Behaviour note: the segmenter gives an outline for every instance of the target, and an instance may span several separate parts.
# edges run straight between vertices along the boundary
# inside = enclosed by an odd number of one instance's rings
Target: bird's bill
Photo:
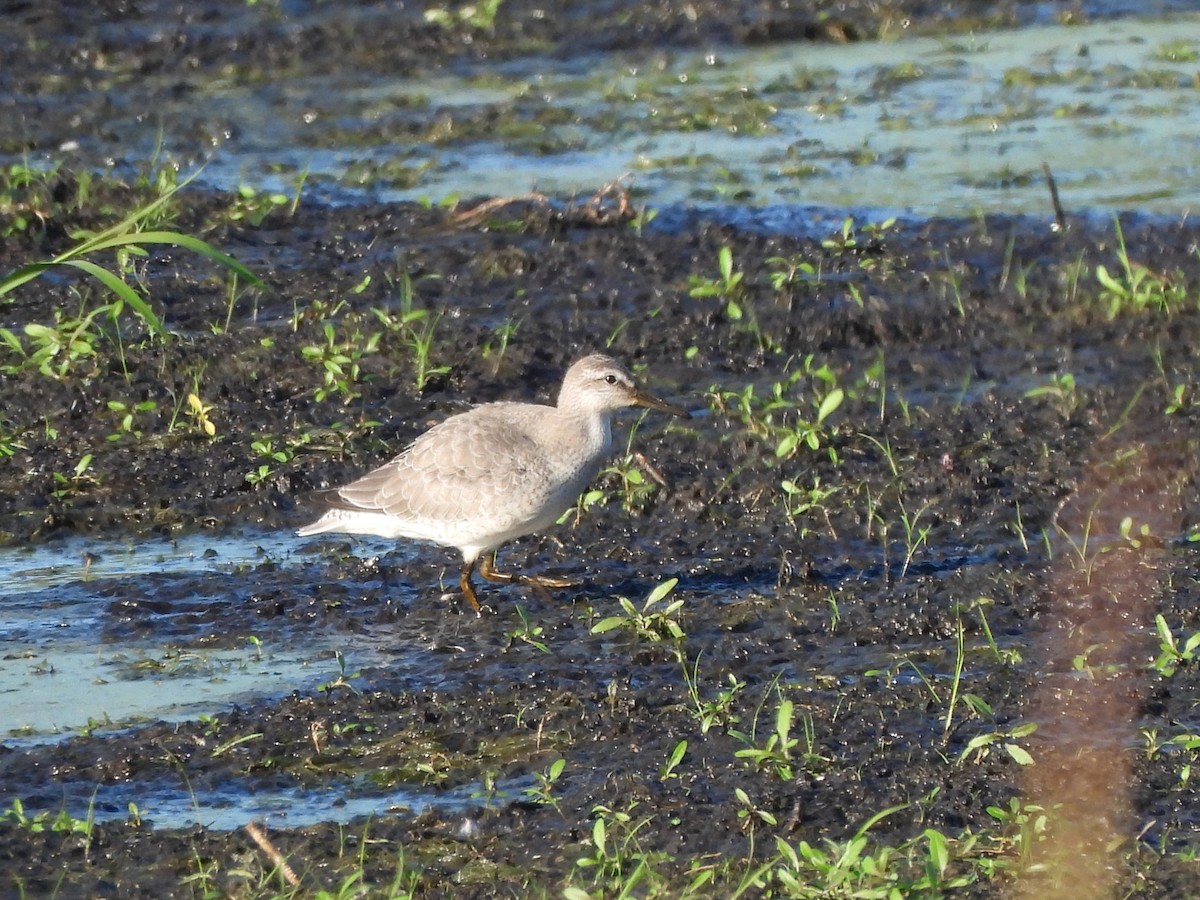
[[[669,403],[639,388],[632,397],[632,405],[665,412],[683,418],[691,418],[690,413],[681,407]]]

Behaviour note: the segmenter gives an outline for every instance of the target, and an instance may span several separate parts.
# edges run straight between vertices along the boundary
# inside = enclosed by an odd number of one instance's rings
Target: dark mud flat
[[[201,237],[250,266],[267,287],[230,293],[227,273],[186,250],[156,248],[130,272],[170,332],[155,336],[131,309],[115,312],[96,283],[56,271],[0,299],[0,368],[0,542],[64,547],[69,539],[293,528],[313,517],[303,495],[362,472],[468,402],[547,398],[574,357],[602,348],[635,367],[653,390],[698,412],[690,423],[645,417],[631,442],[666,478],[662,489],[623,450],[569,522],[504,550],[504,565],[579,574],[586,585],[545,599],[490,586],[483,618],[442,592],[458,565],[449,550],[365,554],[349,540],[328,541],[320,564],[294,566],[270,561],[229,574],[215,599],[210,578],[162,573],[104,582],[99,632],[106,647],[138,640],[199,654],[246,640],[299,641],[314,633],[394,649],[394,663],[346,672],[344,681],[179,722],[121,723],[51,743],[0,733],[0,894],[25,897],[362,896],[854,896],[1192,896],[1200,893],[1200,824],[1191,772],[1200,743],[1197,715],[1197,455],[1198,231],[1190,219],[1068,217],[1064,231],[1024,218],[855,223],[852,229],[797,237],[686,214],[647,223],[617,195],[530,204],[280,206],[259,218],[244,198],[191,186],[174,195],[158,225]],[[81,203],[80,177],[67,166],[42,183],[5,179],[0,273],[68,249],[78,228],[100,229],[159,195],[160,179],[95,179]],[[201,805],[193,828],[156,826],[153,798],[163,790],[297,791],[297,805],[412,788],[436,805],[343,821],[334,800],[322,825],[270,822],[267,838],[288,869],[243,828],[216,829]],[[246,50],[333,66],[337,22],[234,40],[201,16],[180,19],[175,40],[131,47],[122,29],[97,25],[120,72],[216,64]],[[596,29],[595,42],[772,39],[720,17],[665,10],[657,28]],[[42,151],[103,120],[101,89],[21,118],[20,148]],[[371,62],[414,66],[415,47],[442,64],[476,52],[400,17],[413,44],[373,37]],[[25,6],[28,65],[6,68],[30,93],[43,88],[35,63],[65,28],[53,5]],[[492,35],[488,52],[518,54],[564,38],[559,16],[505,20],[548,24]],[[88,806],[96,786],[124,785],[142,810]],[[58,79],[94,72],[95,57],[53,55]],[[755,8],[791,38],[798,18],[782,6]],[[877,33],[870,6],[850,9],[863,34]],[[654,606],[644,599],[672,578],[679,583]],[[158,10],[146,4],[129,13],[144,26]],[[1014,23],[1035,4],[1009,5]]]
[[[324,567],[247,571],[210,614],[178,615],[197,589],[186,577],[115,584],[105,617],[106,640],[158,634],[166,645],[201,648],[253,633],[298,634],[316,627],[388,641],[418,664],[353,673],[349,687],[215,712],[214,720],[143,726],[0,753],[0,785],[32,815],[110,783],[320,787],[357,781],[371,791],[408,783],[436,793],[478,783],[479,806],[454,814],[389,812],[366,821],[270,832],[306,889],[337,887],[357,872],[377,891],[445,896],[556,894],[567,883],[605,894],[633,880],[641,894],[789,892],[777,844],[845,842],[878,812],[865,853],[893,853],[882,881],[912,893],[996,894],[1013,883],[1052,893],[1058,878],[1148,896],[1184,896],[1196,890],[1194,796],[1186,775],[1194,751],[1196,665],[1154,670],[1157,613],[1183,642],[1196,628],[1194,365],[1200,318],[1187,273],[1196,259],[1192,226],[1122,220],[1128,258],[1182,301],[1113,315],[1095,266],[1119,270],[1114,232],[1073,221],[1062,235],[1037,220],[933,222],[878,229],[853,246],[697,224],[676,234],[633,229],[615,209],[506,207],[463,226],[452,213],[404,206],[299,209],[253,228],[226,221],[231,197],[183,191],[174,223],[234,252],[271,284],[228,314],[222,281],[190,254],[160,255],[145,271],[173,335],[150,340],[128,316],[96,333],[97,351],[52,378],[7,358],[3,436],[12,453],[1,470],[5,541],[17,543],[120,530],[151,535],[252,523],[287,529],[309,518],[298,497],[363,470],[466,401],[544,397],[573,357],[603,346],[639,368],[657,391],[707,413],[686,424],[646,418],[634,441],[671,485],[650,491],[611,471],[573,522],[508,548],[504,563],[582,573],[588,584],[550,604],[516,590],[491,589],[482,619],[438,589],[455,560],[433,547],[408,560],[360,558],[333,540]],[[145,821],[96,823],[88,836],[24,827],[14,813],[0,832],[5,890],[32,896],[180,896],[291,891],[245,832],[155,829],[151,807]],[[405,272],[413,284],[412,308],[438,313],[429,359],[438,372],[416,391],[413,350],[369,310],[396,312]],[[5,306],[6,327],[50,321],[84,283],[48,279]],[[48,202],[44,229],[4,244],[5,266],[56,251],[76,222]],[[317,401],[325,369],[303,348],[325,344],[327,324],[344,350],[362,349],[356,376]],[[691,296],[688,278],[716,279],[722,246],[744,276],[736,296]],[[174,397],[200,395],[216,428],[171,424]],[[777,453],[837,385],[846,398],[803,442]],[[635,602],[670,577],[680,581],[667,600],[639,616],[624,613],[615,596]],[[110,401],[158,404],[116,441]],[[812,263],[823,275],[772,285],[779,258]],[[252,483],[267,436],[296,452]],[[931,829],[950,842],[943,872],[928,849]],[[60,478],[87,452],[92,464],[64,490]],[[800,884],[820,877],[796,863]]]

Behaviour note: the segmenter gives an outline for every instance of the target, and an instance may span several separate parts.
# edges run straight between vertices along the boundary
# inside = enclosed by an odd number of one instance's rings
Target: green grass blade
[[[52,262],[63,262],[92,252],[100,245],[117,236],[126,236],[136,232],[137,226],[163,206],[177,193],[198,177],[202,169],[198,169],[195,173],[177,184],[146,205],[134,211],[124,219],[97,233],[55,258]]]
[[[70,259],[61,264],[73,266],[95,277],[119,297],[143,319],[151,332],[158,336],[165,334],[166,330],[161,320],[144,300],[127,284],[115,274],[90,260]]]
[[[158,244],[179,246],[188,249],[213,261],[234,272],[241,278],[258,287],[264,286],[260,279],[243,264],[199,238],[173,231],[153,231],[151,232],[135,232],[110,236],[89,246],[89,252],[97,252],[109,249],[134,248],[141,244]]]
[[[603,619],[590,629],[590,633],[595,634],[602,634],[624,625],[626,621],[625,617],[617,616],[611,616]]]
[[[138,235],[142,241],[151,243],[158,242],[174,244],[194,252],[217,263],[236,274],[240,278],[259,288],[264,288],[265,284],[248,268],[233,257],[226,254],[201,239],[189,235],[173,232],[149,232]]]
[[[878,812],[873,815],[862,824],[856,833],[856,837],[862,837],[876,824],[880,821],[898,812],[908,808],[911,804],[905,803],[892,806]]]
[[[0,281],[0,296],[10,292],[26,282],[33,280],[54,264],[54,263],[44,261],[25,265],[10,273]]]

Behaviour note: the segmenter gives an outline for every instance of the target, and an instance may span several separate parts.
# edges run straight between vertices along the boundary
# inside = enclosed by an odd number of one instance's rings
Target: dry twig
[[[272,843],[258,823],[250,822],[243,827],[255,842],[277,867],[289,885],[296,887],[300,885],[300,880],[283,855]]]

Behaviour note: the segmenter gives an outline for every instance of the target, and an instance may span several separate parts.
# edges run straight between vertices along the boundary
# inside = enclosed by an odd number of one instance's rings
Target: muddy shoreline
[[[186,629],[188,577],[114,583],[105,633],[197,646],[226,635],[319,627],[392,640],[423,663],[358,672],[353,687],[217,713],[219,736],[259,736],[218,757],[212,722],[152,725],[1,754],[0,774],[28,809],[53,809],[98,783],[307,784],[365,773],[377,786],[409,782],[436,791],[513,778],[520,787],[488,809],[272,832],[278,848],[305,867],[304,884],[337,884],[356,834],[400,845],[427,895],[481,896],[548,889],[573,871],[599,806],[679,821],[637,845],[659,857],[663,889],[678,890],[689,878],[667,859],[747,856],[750,836],[732,791],[740,788],[791,837],[846,839],[863,821],[853,812],[910,804],[872,829],[879,842],[904,842],[928,827],[958,835],[995,825],[987,810],[1021,798],[1021,766],[999,753],[956,764],[972,739],[1027,719],[1031,694],[1049,670],[1036,655],[1068,545],[1053,531],[1056,511],[1104,455],[1104,436],[1123,421],[1113,453],[1147,445],[1166,448],[1178,529],[1152,552],[1169,590],[1153,601],[1183,634],[1197,627],[1186,530],[1195,519],[1194,413],[1161,414],[1171,395],[1149,368],[1148,346],[1171,360],[1188,359],[1197,313],[1114,318],[1061,291],[1063,267],[1109,258],[1113,236],[1078,225],[1061,236],[1032,221],[937,222],[895,233],[840,262],[868,298],[862,307],[846,301],[836,259],[826,259],[830,285],[783,304],[769,296],[768,259],[787,253],[810,259],[837,252],[809,242],[710,225],[676,234],[573,224],[540,209],[503,210],[486,227],[458,228],[445,213],[388,206],[304,210],[272,229],[200,228],[276,284],[220,334],[207,326],[224,316],[219,283],[175,255],[149,266],[161,297],[187,298],[164,309],[176,337],[126,345],[123,374],[105,354],[58,379],[31,372],[8,376],[4,428],[24,464],[3,467],[6,541],[16,544],[112,530],[159,535],[242,524],[287,529],[307,520],[303,493],[370,467],[466,400],[547,397],[561,368],[602,334],[664,394],[710,413],[691,424],[642,423],[636,441],[672,485],[625,508],[617,474],[601,483],[606,498],[569,525],[506,549],[506,563],[583,572],[588,585],[552,607],[512,589],[489,592],[493,612],[477,620],[437,586],[455,563],[435,547],[400,560],[358,556],[351,542],[331,542],[327,567],[291,570],[266,563]],[[242,891],[233,860],[271,871],[244,833],[155,831],[151,807],[142,825],[97,824],[90,839],[5,829],[6,870],[30,892],[47,891],[67,865],[61,896],[85,896],[111,885],[123,896],[173,896],[191,857],[218,860],[220,891]],[[322,320],[288,322],[299,297],[346,296],[363,272],[387,267],[400,247],[421,307],[443,312],[433,361],[450,369],[416,392],[410,358],[388,345],[365,358],[351,398],[315,399],[322,373],[301,351],[320,339]],[[768,386],[810,353],[831,364],[850,393],[815,450],[784,459],[730,408],[742,384]],[[1168,896],[1190,867],[1147,848],[1191,845],[1187,793],[1171,788],[1176,759],[1138,755],[1139,787],[1127,828],[1149,828],[1128,879],[1150,880],[1149,896]],[[812,757],[785,779],[743,763],[736,724],[766,729],[778,695],[803,709],[813,736]],[[620,594],[637,602],[666,577],[679,577],[681,643],[590,633]],[[730,246],[753,287],[758,329],[778,342],[766,351],[717,303],[690,297],[679,272],[711,273],[720,246]],[[987,633],[1014,656],[976,657],[962,688],[987,701],[991,717],[967,716],[947,733],[927,685],[911,672],[947,674],[956,628],[985,656]],[[1126,676],[1144,729],[1187,720],[1195,671],[1187,665],[1167,681],[1152,673]],[[1130,254],[1159,272],[1185,268],[1197,240],[1190,227],[1127,222]],[[693,665],[710,700],[729,676],[745,685],[714,728],[701,735],[685,666]],[[199,384],[217,435],[170,430],[173,397]],[[836,488],[849,500],[790,515],[778,487],[784,477]],[[256,484],[254,439],[302,434],[321,432]],[[330,319],[340,328],[358,328],[370,306],[392,302],[384,274]],[[948,247],[961,279],[962,315],[927,268],[927,246]],[[112,442],[108,402],[155,400],[134,434]],[[568,764],[552,805],[521,793],[561,754]],[[1067,367],[1077,380],[1076,396],[1025,397],[1029,384]],[[1024,296],[994,287],[1011,237],[1011,257],[1030,268]],[[519,315],[522,326],[498,360],[481,354],[496,321]],[[10,305],[8,315],[38,322],[62,284]],[[929,532],[908,558],[898,517],[920,510]],[[56,480],[85,451],[93,454],[87,477],[55,497]],[[518,604],[537,624],[548,654],[519,639]],[[200,217],[222,205],[222,196],[184,194],[180,205]],[[681,740],[689,741],[679,779],[661,779],[660,768]],[[1154,656],[1144,625],[1135,641],[1137,661]],[[986,618],[954,611],[986,595]],[[326,257],[302,237],[326,228]],[[366,873],[385,883],[391,855]],[[1065,614],[1060,633],[1075,636],[1083,625]],[[1043,530],[1055,544],[1057,563],[1038,544]],[[886,375],[864,373],[882,355]]]
[[[326,205],[309,198],[255,215],[244,196],[189,185],[174,195],[158,226],[197,236],[249,266],[265,289],[232,288],[227,271],[185,248],[155,246],[129,269],[167,330],[159,336],[128,307],[79,323],[110,297],[85,275],[54,271],[0,299],[0,323],[19,343],[0,345],[0,543],[7,553],[117,535],[155,542],[181,535],[286,532],[312,518],[304,495],[385,461],[429,425],[476,402],[549,399],[571,360],[599,349],[628,362],[653,391],[696,412],[688,423],[623,417],[621,430],[669,483],[659,489],[623,451],[570,521],[501,551],[506,565],[581,575],[586,584],[549,602],[518,589],[489,587],[480,619],[451,594],[457,560],[437,547],[370,550],[350,540],[311,542],[316,562],[269,556],[219,575],[167,571],[77,581],[95,602],[98,654],[133,646],[163,657],[320,636],[346,652],[369,640],[387,662],[321,673],[271,699],[231,704],[185,721],[113,722],[39,736],[10,721],[0,736],[0,896],[71,897],[307,896],[340,888],[366,896],[618,896],[836,896],[886,886],[910,896],[1186,896],[1197,892],[1195,790],[1197,665],[1185,642],[1200,626],[1196,579],[1199,295],[1195,221],[1125,213],[1113,222],[1070,209],[1062,232],[1052,216],[870,222],[802,237],[692,212],[649,221],[618,192],[548,202]],[[345,65],[334,17],[319,3],[311,14],[234,40],[202,16],[172,18],[174,38],[131,46],[106,11],[67,23],[62,10],[26,7],[24,53],[91,29],[110,68],[123,74],[299,54],[314,67]],[[81,203],[81,166],[24,185],[7,172],[0,273],[69,249],[78,230],[103,228],[162,193],[159,171],[142,161],[142,175],[96,178]],[[409,9],[367,40],[361,65],[451,65],[465,55],[541,52],[578,28],[562,9],[512,3],[494,34],[471,39],[428,30]],[[779,38],[832,19],[770,6],[735,9],[647,7],[648,23],[594,29],[596,47]],[[266,831],[295,878],[243,828],[209,829],[202,797],[293,791],[297,806],[330,808],[321,824],[292,826],[279,814]],[[16,143],[33,152],[57,146],[101,108],[87,92],[54,114],[24,115]],[[53,79],[98,77],[97,56],[75,54],[46,71],[29,55],[4,77],[33,97]],[[789,862],[782,846],[840,852],[864,827],[876,869]],[[403,786],[435,803],[341,821],[345,798],[384,797]],[[881,16],[919,15],[926,6],[837,6],[859,36],[879,33]],[[155,796],[195,796],[195,827],[155,827]],[[52,643],[22,662],[55,680]],[[147,28],[164,4],[131,7],[132,23]],[[1156,614],[1179,642],[1166,665]],[[646,596],[677,577],[667,602],[645,609]],[[998,13],[1010,25],[1036,4],[1009,4]],[[169,665],[144,674],[172,690]],[[17,647],[21,627],[8,621],[3,641]],[[720,272],[725,247],[739,281]]]

